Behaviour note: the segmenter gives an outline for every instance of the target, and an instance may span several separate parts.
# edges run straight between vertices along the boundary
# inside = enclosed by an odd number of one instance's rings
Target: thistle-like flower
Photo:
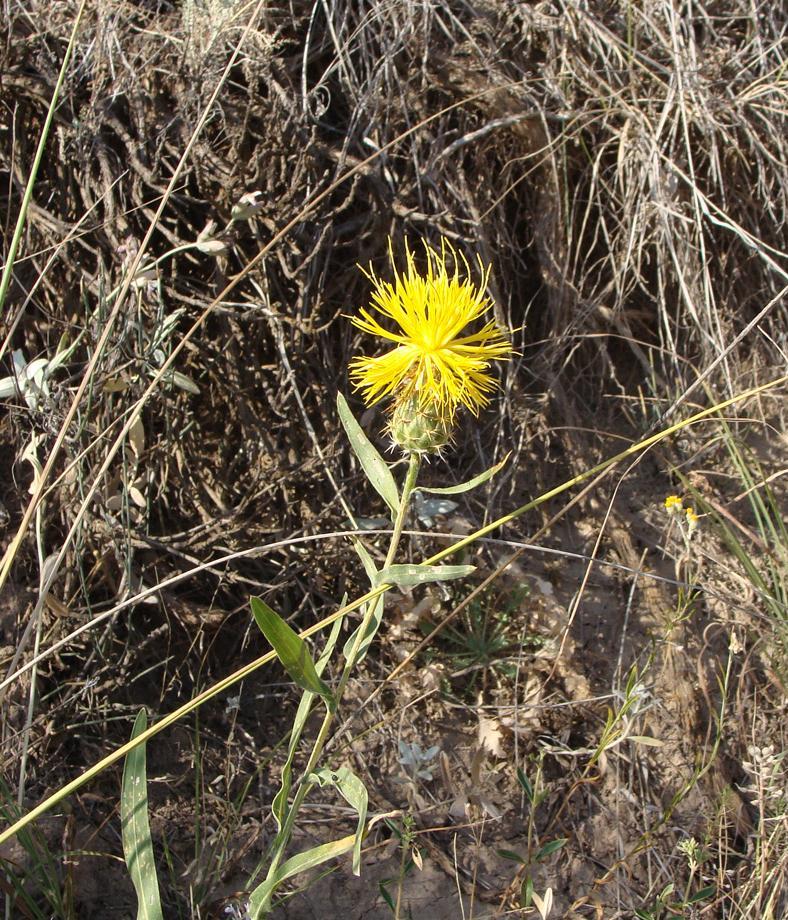
[[[395,332],[385,328],[369,310],[361,309],[352,322],[360,329],[394,344],[393,349],[377,357],[360,356],[352,360],[350,367],[351,379],[370,405],[387,396],[395,398],[395,412],[404,405],[410,418],[415,407],[434,422],[444,435],[442,443],[446,443],[458,408],[462,404],[475,414],[489,402],[489,394],[498,385],[488,372],[491,362],[508,358],[513,349],[494,319],[487,319],[476,332],[465,328],[486,315],[493,303],[485,292],[490,269],[479,260],[479,279],[475,283],[468,263],[446,240],[442,240],[439,252],[424,243],[427,262],[425,275],[419,274],[413,253],[406,244],[406,270],[401,274],[397,272],[391,244],[389,250],[394,276],[393,284],[380,280],[371,269],[366,273],[373,285],[371,308],[397,325]],[[428,449],[399,442],[408,449],[421,450]],[[450,259],[452,272],[446,262]]]

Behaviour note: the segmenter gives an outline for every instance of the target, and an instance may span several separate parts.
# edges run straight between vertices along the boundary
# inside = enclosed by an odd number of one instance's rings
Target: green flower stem
[[[403,529],[411,495],[415,487],[421,462],[421,453],[411,452],[409,459],[409,465],[404,484],[400,504],[395,522],[391,541],[384,565],[384,569],[393,564]]]
[[[273,879],[283,857],[291,836],[298,812],[313,784],[308,781],[308,777],[316,769],[328,739],[336,709],[327,709],[301,780],[282,827],[277,837],[277,842],[265,881]],[[393,565],[401,538],[411,497],[416,484],[421,461],[420,453],[412,452],[409,457],[409,464],[396,516],[391,540],[383,568]],[[377,611],[378,605],[384,603],[384,595],[378,595],[367,604],[365,613],[334,694],[338,707],[356,661],[361,643]],[[263,907],[264,911],[268,909],[271,896]]]

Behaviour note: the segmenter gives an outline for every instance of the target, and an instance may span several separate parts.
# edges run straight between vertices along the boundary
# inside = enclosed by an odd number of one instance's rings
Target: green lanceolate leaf
[[[404,564],[394,564],[381,570],[378,575],[378,584],[388,584],[402,586],[414,586],[426,583],[449,580],[465,577],[475,571],[475,565],[436,565],[432,566]]]
[[[147,781],[146,772],[146,744],[140,744],[127,754],[124,765],[120,806],[124,857],[138,900],[137,920],[164,920],[161,905],[148,817]],[[148,727],[145,710],[141,710],[136,717],[131,737],[135,738]]]
[[[445,495],[459,494],[470,490],[484,483],[490,479],[502,469],[509,459],[510,452],[503,460],[483,473],[464,483],[448,487],[429,487],[419,486],[419,491],[432,494]]]
[[[700,889],[687,899],[687,904],[696,903],[702,900],[708,899],[716,893],[716,886],[710,885]]]
[[[362,542],[356,538],[352,538],[352,544],[363,565],[366,574],[373,588],[377,585],[378,572],[374,562],[371,556]]]
[[[322,697],[330,710],[335,709],[335,700],[329,688],[318,675],[306,644],[292,628],[261,599],[253,596],[250,600],[252,611],[257,624],[273,648],[287,673],[298,686]]]
[[[277,825],[278,831],[281,831],[287,813],[288,801],[292,780],[292,765],[301,735],[316,694],[309,691],[305,691],[299,703],[290,734],[287,757],[282,769],[280,787],[272,802],[272,812]],[[334,622],[324,649],[315,665],[316,674],[320,677],[335,647],[343,621],[341,617]],[[342,602],[341,607],[346,604],[346,596]]]
[[[293,876],[318,866],[330,860],[343,855],[355,847],[355,835],[350,835],[339,840],[324,844],[294,856],[282,864],[272,878],[265,881],[252,892],[249,901],[249,914],[252,920],[259,920],[265,915],[264,908],[272,893],[281,882]]]
[[[568,838],[559,838],[549,842],[540,848],[533,858],[533,862],[538,862],[560,849],[568,842]]]
[[[393,515],[396,515],[399,504],[399,495],[394,478],[389,467],[369,440],[356,420],[341,393],[337,395],[337,406],[340,420],[347,434],[353,449],[367,477],[372,485],[386,502]]]
[[[358,815],[358,821],[354,844],[352,868],[355,875],[360,875],[361,845],[364,837],[368,804],[368,794],[366,788],[360,779],[348,768],[343,767],[335,771],[327,768],[321,768],[309,776],[309,781],[324,787],[328,785],[335,786],[351,807],[355,809]]]
[[[526,876],[521,885],[520,898],[520,904],[521,908],[526,909],[530,907],[533,900],[534,884],[532,879],[530,876]]]
[[[379,893],[390,909],[394,913],[396,913],[396,906],[393,898],[385,886],[392,880],[385,879],[379,882]]]
[[[534,805],[534,790],[530,781],[522,768],[518,767],[517,770],[517,778],[524,790],[530,804]]]
[[[517,853],[513,851],[505,849],[497,849],[497,854],[503,858],[523,865],[527,864],[525,859]]]

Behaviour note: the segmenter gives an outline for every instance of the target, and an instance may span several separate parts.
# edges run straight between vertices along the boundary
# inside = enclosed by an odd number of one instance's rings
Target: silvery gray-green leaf
[[[366,574],[373,588],[377,585],[378,571],[372,558],[362,541],[356,538],[352,538],[352,544],[354,549],[362,562]]]
[[[366,630],[356,651],[353,663],[355,665],[361,662],[367,654],[368,650],[380,627],[385,606],[385,596],[381,595],[372,599],[368,603],[374,605],[374,609]],[[360,623],[347,640],[343,648],[343,655],[348,662],[361,627]],[[363,621],[366,605],[361,612]]]
[[[149,827],[146,767],[146,744],[139,744],[127,754],[124,765],[120,806],[122,838],[124,857],[137,897],[137,920],[163,920],[155,863]],[[131,736],[133,740],[147,728],[147,717],[144,709],[137,714]]]
[[[360,875],[361,846],[364,835],[368,805],[368,793],[362,781],[348,767],[342,767],[337,770],[322,768],[310,775],[309,781],[314,782],[323,787],[328,785],[335,786],[348,803],[358,813],[358,820],[353,853],[352,870],[355,875]]]
[[[369,481],[376,490],[386,502],[394,516],[399,504],[399,495],[395,481],[390,469],[374,446],[369,440],[361,427],[353,415],[342,393],[337,395],[337,407],[340,420],[347,434],[353,449]]]
[[[313,848],[292,857],[282,864],[271,878],[267,879],[252,892],[249,901],[249,917],[253,920],[259,920],[266,915],[266,905],[269,901],[273,892],[279,884],[287,879],[300,873],[316,867],[332,859],[338,858],[354,848],[356,836],[355,834]]]
[[[415,511],[417,518],[427,526],[430,527],[434,524],[434,517],[438,515],[445,515],[450,513],[458,507],[458,503],[444,498],[432,499],[424,498],[420,490],[416,490],[413,497]]]
[[[395,564],[381,570],[378,575],[379,583],[401,586],[414,586],[431,582],[451,580],[467,576],[473,572],[476,567],[472,565],[436,565],[432,566],[403,564]]]
[[[496,473],[500,471],[507,462],[511,454],[507,454],[502,461],[481,474],[464,483],[448,487],[429,487],[419,486],[419,491],[440,495],[448,495],[459,494],[470,490],[492,478]]]

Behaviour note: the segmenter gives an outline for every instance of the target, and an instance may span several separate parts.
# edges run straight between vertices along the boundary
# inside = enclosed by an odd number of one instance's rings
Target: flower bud
[[[264,208],[265,202],[263,192],[258,190],[250,192],[244,194],[233,207],[231,214],[233,220],[248,220]]]
[[[452,429],[451,421],[439,404],[432,401],[422,402],[416,392],[403,397],[397,402],[389,425],[389,429],[394,442],[406,451],[425,453],[436,453],[450,441]]]

